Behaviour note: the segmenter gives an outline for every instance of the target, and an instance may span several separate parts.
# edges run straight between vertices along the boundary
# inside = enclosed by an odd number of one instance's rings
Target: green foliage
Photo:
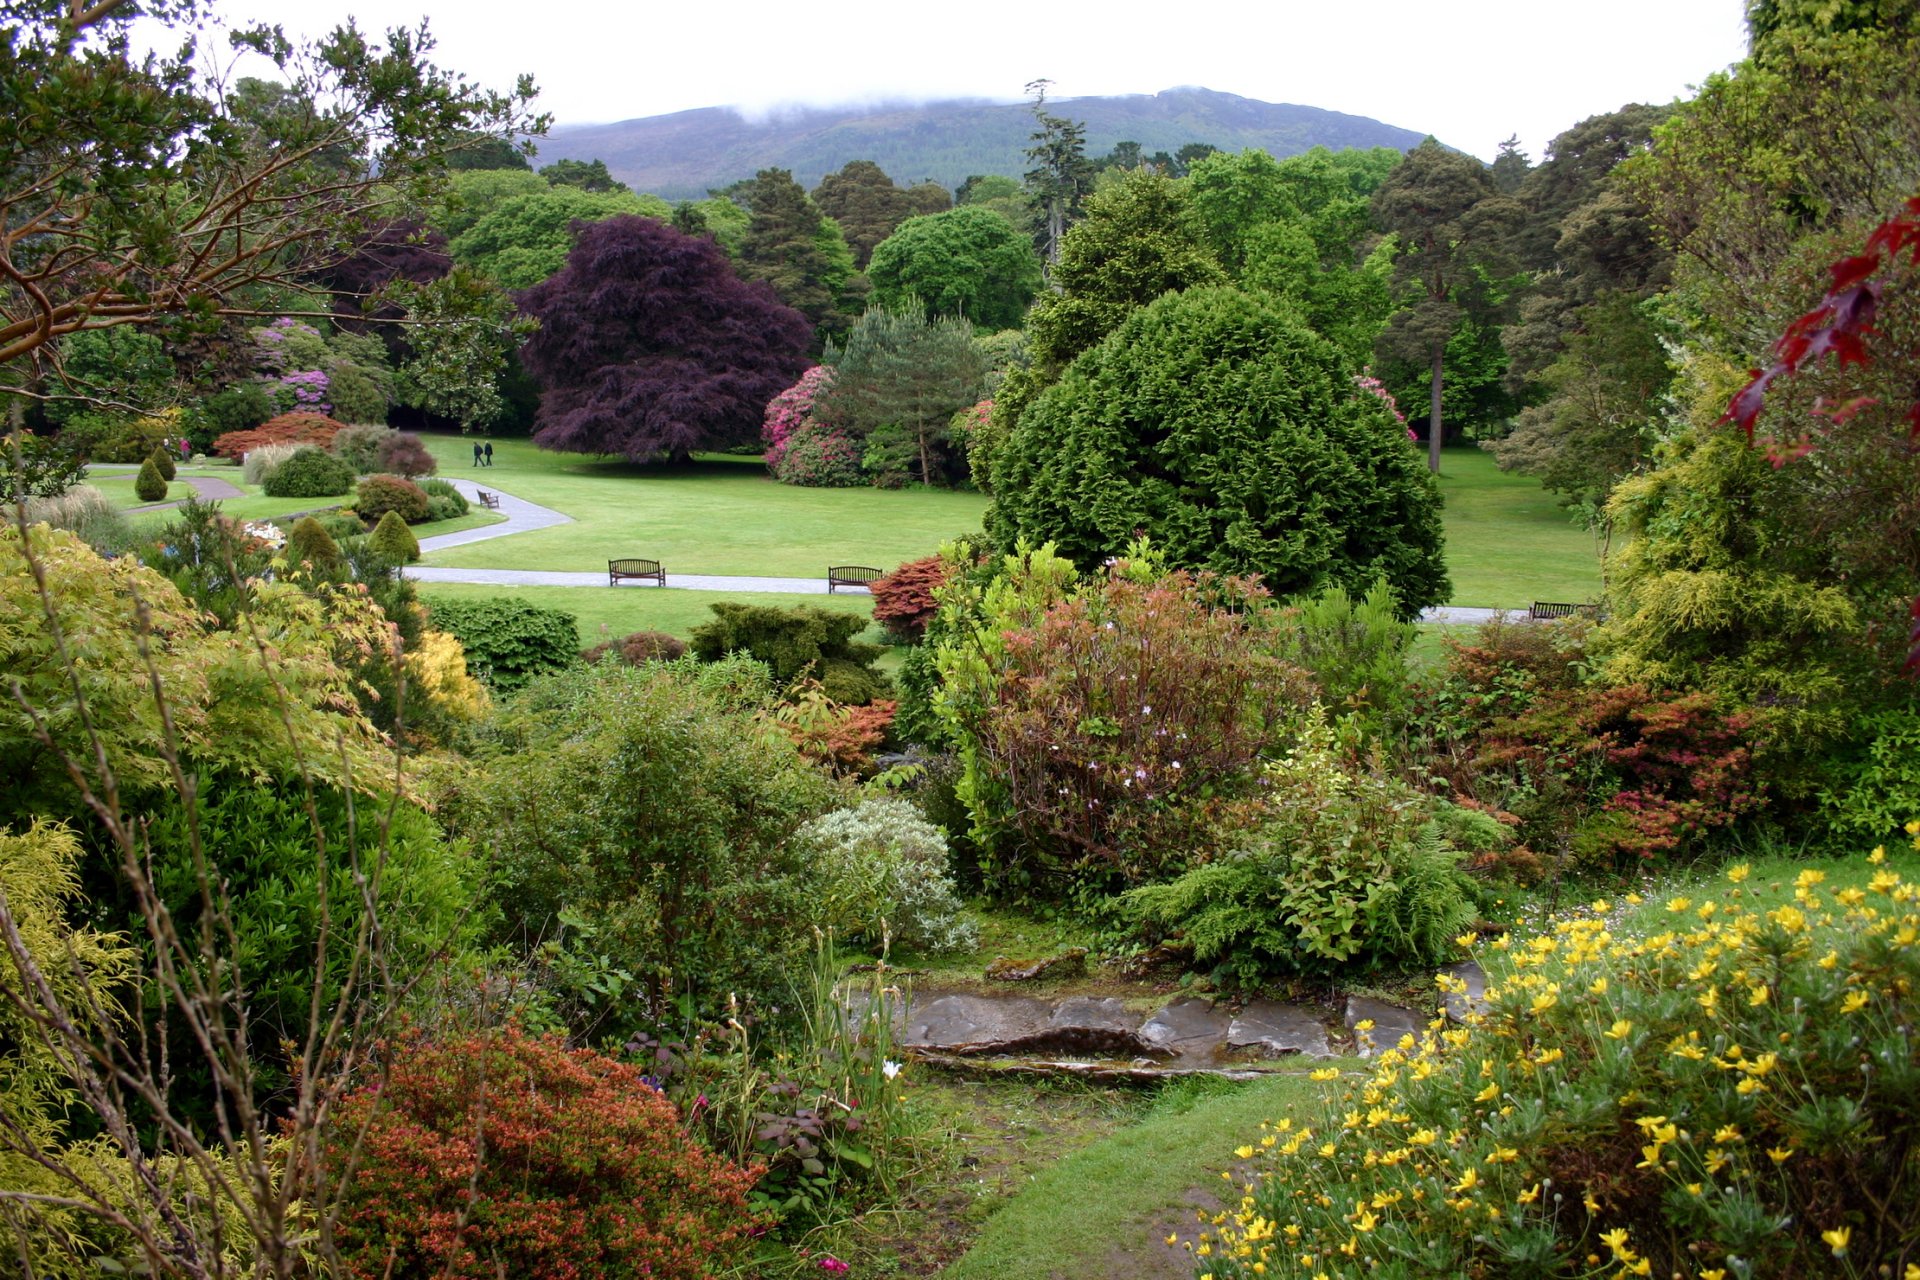
[[[525,289],[546,279],[564,266],[573,241],[571,226],[577,222],[596,222],[624,214],[639,214],[665,222],[672,216],[670,207],[656,197],[623,192],[594,193],[567,185],[503,198],[450,242],[449,251],[458,263],[470,267],[505,290]]]
[[[839,330],[846,323],[837,306],[855,272],[855,258],[836,224],[827,219],[786,169],[762,169],[745,195],[752,216],[740,245],[738,260],[743,277],[768,281],[783,302],[804,314],[817,329]]]
[[[420,546],[417,538],[397,511],[390,510],[381,516],[371,535],[370,542],[373,549],[395,564],[416,562],[420,555]]]
[[[942,607],[927,635],[942,686],[931,699],[962,759],[959,789],[990,886],[1021,892],[1143,883],[1177,871],[1214,851],[1255,804],[1263,759],[1282,742],[1307,695],[1301,673],[1271,654],[1254,619],[1264,594],[1247,582],[1167,573],[1150,549],[1136,545],[1108,571],[1081,582],[1072,565],[1046,547],[1007,556],[990,582],[963,575],[936,593]]]
[[[86,458],[68,449],[64,444],[36,434],[17,432],[0,437],[0,498],[9,503],[30,497],[53,498],[65,493],[80,482],[85,473]]]
[[[810,943],[794,923],[811,918],[817,876],[793,834],[800,824],[831,806],[832,784],[806,764],[782,735],[757,718],[765,674],[743,684],[738,663],[707,668],[685,662],[634,667],[602,662],[538,682],[493,720],[478,743],[478,775],[455,803],[455,828],[467,833],[496,869],[495,896],[506,914],[506,939],[530,946],[560,930],[590,929],[588,945],[627,977],[628,989],[605,998],[577,989],[561,991],[608,1034],[668,1023],[677,1008],[715,1014],[733,991],[756,1004],[782,1002],[788,977]]]
[[[1285,611],[1275,624],[1281,629],[1281,653],[1312,675],[1321,704],[1338,717],[1350,717],[1370,736],[1378,737],[1404,711],[1410,692],[1407,668],[1408,654],[1419,628],[1402,617],[1390,587],[1376,581],[1363,598],[1355,599],[1338,585]]]
[[[950,482],[960,477],[961,467],[949,429],[955,412],[978,401],[984,389],[986,369],[968,323],[955,317],[932,318],[910,300],[903,308],[876,305],[854,322],[842,346],[829,348],[825,359],[834,369],[832,381],[817,397],[811,414],[819,423],[860,443],[862,466],[882,487],[896,487],[910,477],[925,483]]]
[[[381,444],[394,433],[390,427],[372,424],[357,424],[343,427],[334,437],[329,447],[335,455],[352,466],[357,475],[364,475],[380,469],[379,461]]]
[[[644,1079],[642,1070],[552,1037],[537,1039],[511,1027],[439,1041],[411,1040],[395,1046],[383,1080],[343,1100],[330,1155],[355,1169],[345,1193],[338,1238],[346,1280],[377,1280],[416,1275],[475,1280],[501,1273],[700,1280],[742,1259],[757,1225],[745,1202],[752,1175],[703,1149],[683,1130],[677,1109]]]
[[[1024,410],[995,461],[987,529],[1001,542],[1056,540],[1063,554],[1084,568],[1098,565],[1144,530],[1174,566],[1259,574],[1278,595],[1301,594],[1337,584],[1357,593],[1384,577],[1406,617],[1447,598],[1437,489],[1380,400],[1357,389],[1336,350],[1270,303],[1233,289],[1194,289],[1142,307]]]
[[[261,485],[267,496],[303,498],[332,497],[343,495],[353,490],[356,476],[352,465],[320,448],[308,446],[299,449],[267,474]]]
[[[1001,216],[980,207],[965,206],[945,212],[909,218],[874,250],[868,269],[875,303],[896,310],[910,309],[916,298],[936,316],[961,317],[973,325],[991,330],[1016,327],[1041,284],[1040,268],[1028,242]]]
[[[284,557],[291,567],[306,564],[321,572],[337,571],[345,563],[339,544],[315,516],[308,515],[295,522],[288,534]]]
[[[811,196],[821,211],[840,225],[859,268],[865,269],[873,251],[910,213],[906,195],[874,161],[858,159],[823,177]]]
[[[709,663],[734,653],[747,654],[769,666],[776,684],[787,688],[804,679],[817,681],[830,701],[847,705],[863,705],[888,691],[887,679],[871,665],[881,654],[881,647],[853,640],[868,624],[868,619],[857,614],[839,613],[805,605],[789,608],[721,602],[710,606],[716,618],[694,629],[690,638],[693,657]]]
[[[144,503],[157,503],[165,500],[168,493],[168,485],[153,457],[149,456],[142,464],[136,477],[134,487],[136,496]]]
[[[1899,709],[1878,712],[1857,726],[1853,736],[1860,746],[1841,757],[1833,771],[1834,779],[1818,796],[1827,821],[1839,831],[1868,839],[1890,839],[1920,811],[1920,713],[1910,704]]]
[[[373,474],[360,479],[356,491],[355,508],[363,520],[376,521],[390,512],[397,512],[406,523],[411,524],[423,522],[429,514],[427,494],[416,484],[399,476],[387,474]]]
[[[1477,915],[1470,883],[1459,869],[1460,855],[1443,844],[1419,792],[1381,770],[1343,761],[1324,718],[1317,713],[1308,719],[1293,750],[1266,772],[1260,823],[1245,846],[1167,882],[1133,889],[1122,900],[1123,910],[1143,926],[1178,934],[1192,945],[1196,962],[1214,964],[1216,973],[1250,985],[1280,975],[1372,964],[1434,964],[1450,953],[1453,937]]]
[[[137,327],[124,325],[69,334],[61,340],[61,373],[75,395],[145,410],[157,408],[170,400],[177,377],[174,365],[160,336]],[[49,422],[60,427],[91,410],[87,400],[58,398],[48,401],[44,410]]]
[[[1191,228],[1185,189],[1160,174],[1144,170],[1126,174],[1119,183],[1089,198],[1084,218],[1067,231],[1049,282],[1053,287],[1039,296],[1028,319],[1034,358],[1048,377],[1056,377],[1075,356],[1097,344],[1132,311],[1171,291],[1226,283],[1225,273]]]
[[[537,677],[576,665],[578,646],[576,624],[571,614],[535,606],[515,598],[500,597],[470,600],[441,600],[430,608],[431,625],[459,639],[473,673],[498,692],[509,692],[522,688]]]
[[[1489,976],[1484,1010],[1460,1027],[1428,1029],[1412,1045],[1383,1052],[1372,1071],[1279,1119],[1256,1161],[1252,1192],[1206,1246],[1216,1280],[1323,1274],[1345,1280],[1389,1274],[1420,1280],[1487,1273],[1564,1280],[1593,1275],[1870,1276],[1899,1267],[1920,1212],[1912,1186],[1914,1118],[1906,1100],[1920,1081],[1911,1045],[1920,929],[1904,877],[1887,867],[1779,869],[1792,886],[1770,894],[1739,864],[1721,887],[1671,897],[1626,928],[1609,924],[1606,902],[1549,922],[1536,936],[1476,948]]]
[[[210,435],[215,436],[254,429],[274,416],[277,411],[275,402],[263,383],[253,380],[237,381],[201,400],[201,413],[207,422]]]
[[[157,447],[145,461],[151,463],[162,479],[167,482],[172,482],[178,474],[172,450],[164,447]]]
[[[891,796],[864,800],[857,807],[832,811],[804,825],[795,837],[812,847],[823,883],[816,900],[816,922],[843,937],[863,937],[876,949],[889,941],[921,951],[965,950],[976,944],[978,931],[964,918],[949,870],[946,837],[908,802]]]

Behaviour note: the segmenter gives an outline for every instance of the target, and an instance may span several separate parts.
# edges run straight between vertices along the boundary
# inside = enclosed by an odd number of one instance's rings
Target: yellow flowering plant
[[[1376,1058],[1372,1075],[1269,1127],[1238,1205],[1210,1218],[1199,1271],[1218,1280],[1248,1277],[1668,1276],[1721,1280],[1790,1275],[1900,1275],[1904,1251],[1920,1230],[1920,1067],[1913,1036],[1920,976],[1920,891],[1875,852],[1856,885],[1832,886],[1812,867],[1768,895],[1737,866],[1718,893],[1694,891],[1683,909],[1652,902],[1627,927],[1613,924],[1603,903],[1553,920],[1531,939],[1459,940],[1478,952],[1490,978],[1485,1005],[1459,1025],[1441,1018]]]

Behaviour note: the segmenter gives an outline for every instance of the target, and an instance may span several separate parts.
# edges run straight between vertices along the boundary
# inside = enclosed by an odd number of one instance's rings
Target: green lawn
[[[420,583],[418,596],[430,606],[436,600],[516,597],[542,607],[562,610],[575,615],[583,648],[642,630],[662,631],[685,639],[694,627],[713,618],[708,605],[717,601],[767,604],[786,609],[803,603],[850,613],[870,614],[872,602],[866,595],[803,596],[790,594],[709,592],[634,586],[620,587],[500,587],[471,584]],[[878,630],[872,627],[866,639],[878,641]]]
[[[943,540],[977,529],[987,501],[981,494],[935,490],[811,489],[774,483],[757,459],[705,458],[682,466],[646,465],[538,450],[527,440],[495,439],[495,467],[478,470],[471,465],[471,437],[424,436],[444,475],[471,479],[572,516],[574,523],[438,553],[424,562],[436,566],[603,572],[608,558],[637,555],[660,560],[671,573],[821,577],[829,564],[866,564],[886,569],[936,551]]]
[[[1192,1276],[1191,1262],[1162,1242],[1173,1231],[1188,1240],[1195,1235],[1194,1211],[1213,1197],[1231,1203],[1237,1190],[1219,1176],[1235,1163],[1235,1148],[1259,1140],[1261,1120],[1280,1118],[1291,1106],[1311,1100],[1332,1086],[1310,1081],[1304,1071],[1183,1098],[1178,1090],[1143,1120],[1074,1153],[1038,1173],[1029,1185],[993,1215],[963,1258],[940,1273],[943,1280],[1107,1280],[1111,1277]]]
[[[1453,585],[1452,605],[1522,609],[1535,600],[1586,602],[1599,596],[1601,580],[1594,541],[1534,478],[1499,471],[1491,455],[1473,446],[1445,450],[1440,481],[1445,499],[1446,558]]]

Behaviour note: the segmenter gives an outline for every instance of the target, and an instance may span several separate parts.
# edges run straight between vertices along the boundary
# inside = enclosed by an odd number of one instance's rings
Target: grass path
[[[557,609],[574,614],[583,648],[642,630],[662,631],[685,639],[694,627],[713,618],[709,605],[716,599],[789,608],[801,604],[870,616],[872,600],[864,595],[801,596],[754,593],[729,593],[625,587],[617,590],[604,587],[501,587],[473,584],[419,583],[416,588],[421,599],[430,606],[436,601],[489,599],[510,595],[541,607]]]
[[[1445,500],[1446,558],[1453,585],[1452,605],[1522,609],[1535,600],[1585,602],[1598,596],[1602,584],[1593,537],[1571,521],[1569,514],[1534,478],[1500,471],[1489,453],[1470,447],[1445,450],[1440,481]]]
[[[1310,1081],[1304,1071],[1237,1086],[1224,1086],[1201,1094],[1174,1089],[1139,1123],[1119,1130],[1047,1167],[989,1219],[965,1256],[940,1273],[943,1280],[1190,1280],[1195,1271],[1185,1250],[1164,1243],[1169,1233],[1192,1239],[1195,1210],[1216,1205],[1227,1185],[1219,1174],[1235,1165],[1234,1148],[1258,1139],[1261,1120],[1278,1118],[1292,1104],[1313,1098],[1329,1086]]]

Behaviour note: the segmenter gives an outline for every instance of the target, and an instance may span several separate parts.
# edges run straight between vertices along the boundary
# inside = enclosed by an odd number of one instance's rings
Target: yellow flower
[[[1854,1013],[1866,1006],[1869,1002],[1870,998],[1866,992],[1856,990],[1847,994],[1842,1000],[1841,1011],[1846,1014]]]
[[[1728,868],[1726,872],[1726,877],[1729,882],[1736,884],[1741,883],[1748,879],[1751,869],[1747,863],[1740,863]]]
[[[1373,1030],[1375,1024],[1373,1019],[1363,1019],[1355,1022],[1353,1029],[1357,1032],[1367,1032]]]
[[[1453,941],[1458,946],[1465,948],[1469,948],[1475,944],[1478,940],[1478,935],[1471,933],[1466,933],[1456,937]]]
[[[1699,1280],[1725,1280],[1726,1273],[1724,1269],[1720,1268],[1715,1268],[1704,1270],[1700,1273]]]
[[[1766,1086],[1753,1077],[1747,1077],[1740,1080],[1735,1086],[1736,1092],[1742,1095],[1746,1095],[1765,1090]]]
[[[1756,985],[1751,989],[1748,1001],[1750,1006],[1757,1007],[1767,1004],[1770,998],[1770,989],[1764,982]]]
[[[1497,1148],[1487,1156],[1485,1162],[1489,1164],[1514,1162],[1518,1157],[1517,1149]]]
[[[1474,1096],[1474,1102],[1485,1102],[1492,1101],[1500,1095],[1500,1088],[1498,1084],[1489,1084]]]
[[[1544,992],[1533,997],[1531,1007],[1533,1013],[1538,1014],[1548,1011],[1557,1003],[1557,996],[1551,992]]]
[[[1884,863],[1886,856],[1884,845],[1875,848],[1868,857],[1868,861],[1873,864],[1878,865]]]
[[[1600,1240],[1607,1245],[1617,1258],[1633,1257],[1633,1251],[1628,1248],[1629,1231],[1623,1227],[1601,1233]]]
[[[1714,987],[1709,987],[1701,995],[1696,998],[1698,1004],[1709,1013],[1716,1012],[1718,1008],[1718,989]]]
[[[1340,1074],[1338,1068],[1324,1068],[1310,1073],[1310,1080],[1323,1082],[1337,1079]]]
[[[1618,1040],[1625,1038],[1631,1034],[1633,1023],[1628,1020],[1621,1019],[1614,1022],[1608,1031],[1603,1034],[1607,1037]]]
[[[1845,1255],[1850,1238],[1850,1228],[1843,1226],[1838,1228],[1822,1231],[1821,1236],[1822,1240],[1829,1245],[1833,1255],[1837,1257]]]
[[[1243,1145],[1235,1149],[1234,1153],[1236,1157],[1242,1160],[1251,1158],[1255,1153],[1255,1148],[1250,1145]]]
[[[1533,1204],[1538,1200],[1541,1190],[1541,1185],[1537,1183],[1530,1188],[1519,1193],[1516,1198],[1516,1203],[1523,1205]]]
[[[1671,913],[1679,914],[1690,909],[1693,905],[1690,898],[1683,896],[1678,896],[1669,900],[1666,905],[1666,909]]]
[[[1608,980],[1604,975],[1595,979],[1589,986],[1589,991],[1593,994],[1604,994],[1608,988]]]
[[[1717,1129],[1713,1137],[1713,1142],[1720,1144],[1728,1144],[1744,1140],[1741,1133],[1737,1126],[1727,1125]]]
[[[1796,1153],[1794,1148],[1770,1148],[1767,1153],[1775,1165],[1782,1165]]]
[[[1354,1224],[1357,1230],[1361,1232],[1371,1232],[1377,1224],[1378,1218],[1370,1211],[1363,1211]]]
[[[1476,1169],[1469,1167],[1464,1173],[1460,1180],[1454,1184],[1452,1189],[1456,1192],[1463,1192],[1471,1190],[1479,1185],[1479,1178]]]

